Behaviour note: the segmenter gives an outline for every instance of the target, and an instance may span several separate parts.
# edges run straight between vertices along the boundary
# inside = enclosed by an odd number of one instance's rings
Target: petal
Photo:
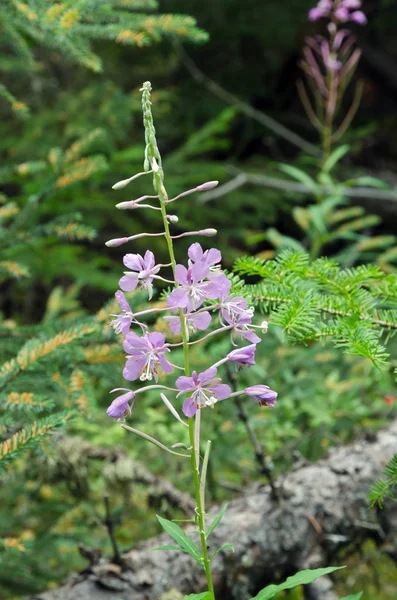
[[[195,388],[194,383],[192,377],[185,376],[181,376],[176,380],[175,384],[178,389],[184,391],[192,390]]]
[[[194,398],[190,397],[187,397],[184,402],[182,408],[183,413],[189,418],[194,416],[197,410],[196,402],[195,402]]]
[[[206,329],[207,329],[211,322],[211,316],[209,312],[205,311],[202,311],[204,312],[194,315],[191,316],[190,319],[193,323],[196,329],[202,331]]]
[[[138,272],[145,268],[144,262],[142,256],[138,254],[134,254],[128,253],[130,254],[126,254],[123,258],[123,262],[126,267],[133,271],[137,271]]]
[[[144,257],[145,269],[151,269],[154,267],[155,263],[155,258],[153,252],[149,250],[148,249],[145,253]]]
[[[166,373],[170,373],[173,371],[173,367],[164,356],[159,356],[159,361],[164,372]]]
[[[247,332],[242,332],[241,335],[243,338],[249,341],[254,344],[261,342],[261,338],[258,336],[252,331],[245,331]]]
[[[194,264],[191,268],[191,274],[193,283],[197,283],[200,282],[208,276],[209,272],[209,267],[207,267],[203,262],[199,262]]]
[[[218,400],[222,400],[227,398],[230,396],[231,392],[231,388],[226,384],[216,384],[208,388],[212,393]]]
[[[203,250],[201,246],[198,242],[196,242],[191,245],[188,250],[188,255],[190,259],[194,262],[197,262],[201,260],[203,256]]]
[[[148,334],[147,333],[147,338],[152,345],[157,348],[161,348],[164,346],[165,342],[165,338],[163,334],[159,332],[152,332]]]
[[[116,299],[121,309],[124,311],[132,312],[128,302],[127,301],[123,292],[119,290],[115,294]]]
[[[199,378],[201,386],[206,386],[204,385],[212,380],[213,380],[217,373],[217,369],[214,367],[212,367],[199,374]]]
[[[164,318],[169,322],[170,330],[176,335],[180,334],[181,330],[181,322],[180,317],[174,316],[168,316]]]
[[[111,404],[106,411],[107,415],[113,418],[120,418],[126,411],[129,407],[128,400],[121,403],[116,399]]]
[[[130,331],[131,324],[132,322],[132,318],[128,316],[125,316],[121,317],[119,322],[120,324],[120,328],[121,332],[125,335]]]
[[[208,266],[217,264],[221,262],[222,258],[221,252],[217,249],[214,248],[207,250],[205,258],[205,262]]]
[[[185,291],[180,288],[176,288],[167,298],[167,306],[170,308],[177,308],[175,307],[183,308],[187,307],[189,303],[187,295]]]
[[[143,357],[138,359],[132,358],[127,359],[125,367],[123,371],[123,377],[129,381],[133,381],[137,379],[140,375],[146,364],[146,359]]]
[[[185,266],[180,264],[177,264],[175,270],[175,278],[177,282],[181,285],[182,285],[187,283],[187,270]]]
[[[124,275],[119,281],[119,285],[122,290],[127,292],[132,291],[136,288],[138,284],[138,280],[128,276]]]

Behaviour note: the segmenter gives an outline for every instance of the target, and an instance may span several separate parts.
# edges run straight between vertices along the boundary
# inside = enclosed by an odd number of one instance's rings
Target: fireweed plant
[[[317,6],[309,11],[309,20],[316,21],[321,19],[328,21],[327,27],[328,37],[320,35],[306,38],[303,51],[304,57],[301,63],[306,79],[307,86],[312,94],[314,103],[310,99],[302,82],[298,83],[298,90],[305,110],[314,127],[318,129],[322,142],[323,162],[329,157],[332,145],[339,140],[349,127],[358,109],[362,93],[362,83],[356,86],[354,98],[341,123],[337,126],[336,118],[340,110],[348,86],[352,79],[361,55],[361,50],[355,46],[356,38],[348,28],[348,22],[363,25],[367,22],[365,14],[361,11],[361,0],[320,0]]]
[[[228,543],[209,555],[208,538],[223,517],[225,508],[217,515],[210,526],[206,529],[205,494],[205,482],[211,442],[207,441],[204,456],[200,456],[200,424],[202,411],[235,396],[245,396],[263,408],[271,408],[276,404],[277,393],[262,383],[233,392],[227,383],[222,383],[219,373],[222,367],[234,367],[238,370],[255,364],[255,350],[267,328],[267,322],[253,325],[254,309],[248,306],[246,299],[231,292],[231,282],[221,269],[221,252],[215,248],[204,250],[197,241],[189,247],[186,264],[177,264],[174,252],[174,241],[187,236],[213,237],[217,233],[215,229],[205,229],[172,235],[169,227],[178,220],[176,215],[168,213],[168,207],[176,201],[193,193],[211,190],[218,182],[210,181],[169,199],[165,188],[161,157],[157,144],[151,108],[151,83],[145,82],[141,90],[146,147],[143,172],[115,184],[112,189],[121,190],[139,176],[152,174],[155,195],[146,195],[135,200],[120,203],[115,206],[122,210],[143,208],[158,211],[162,222],[163,231],[156,233],[146,233],[110,240],[105,244],[109,247],[116,247],[142,237],[162,236],[165,240],[169,255],[169,264],[157,264],[153,253],[149,248],[143,255],[128,253],[122,259],[127,270],[119,281],[120,289],[115,294],[121,310],[112,323],[115,331],[124,335],[123,347],[127,355],[123,376],[127,382],[148,382],[144,387],[118,388],[112,392],[121,392],[108,407],[107,414],[117,421],[124,421],[130,414],[137,396],[151,390],[158,390],[161,400],[190,436],[188,444],[178,443],[169,448],[156,439],[125,424],[121,426],[175,456],[190,461],[195,492],[196,507],[194,520],[198,528],[201,549],[175,522],[158,517],[161,526],[177,543],[173,546],[164,546],[160,548],[177,550],[190,554],[205,572],[209,591],[188,597],[206,600],[215,600],[210,564],[215,555],[221,550],[232,549]],[[201,373],[192,370],[188,351],[192,345],[222,334],[230,335],[231,351]],[[158,281],[173,285],[172,290],[166,297],[166,308],[150,308],[134,314],[124,294],[139,287],[147,289],[149,301],[153,294],[153,286]],[[171,333],[181,335],[182,342],[168,344],[162,332],[150,331],[142,318],[158,312],[165,313]],[[321,575],[335,570],[331,568],[302,572],[288,580],[288,587],[310,582]],[[161,374],[176,373],[174,388],[163,385],[158,381]],[[172,349],[183,347],[184,366],[175,364],[172,359]],[[269,598],[285,587],[271,586]],[[214,320],[220,324],[208,333],[204,333]],[[162,276],[163,269],[169,269],[173,275]],[[200,338],[191,340],[191,336],[197,332]],[[187,419],[181,416],[179,408]]]
[[[324,254],[324,248],[332,243],[335,260],[344,266],[350,266],[358,260],[362,262],[375,261],[384,270],[393,271],[397,253],[395,235],[373,235],[373,230],[382,220],[377,214],[368,214],[362,206],[350,206],[348,198],[350,189],[358,186],[382,188],[388,187],[384,182],[374,176],[360,176],[340,181],[335,174],[341,160],[348,155],[351,146],[340,142],[351,125],[360,105],[364,83],[354,77],[362,54],[350,27],[362,27],[367,21],[360,0],[322,0],[309,11],[308,17],[322,33],[305,38],[300,65],[304,77],[297,82],[298,92],[303,106],[311,123],[318,133],[321,150],[315,159],[313,176],[306,169],[286,164],[279,164],[280,170],[299,182],[300,192],[313,198],[307,205],[294,207],[293,218],[304,234],[302,243],[272,228],[254,238],[256,243],[263,238],[280,247],[307,250],[313,260]],[[313,163],[313,159],[305,157],[305,164]]]

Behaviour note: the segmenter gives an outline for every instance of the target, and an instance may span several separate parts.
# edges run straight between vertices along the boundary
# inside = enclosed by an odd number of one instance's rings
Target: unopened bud
[[[113,185],[112,188],[114,190],[118,190],[122,189],[127,186],[130,182],[129,178],[124,180],[122,180]]]
[[[129,178],[118,182],[112,186],[112,189],[117,190],[123,189],[125,187],[132,181],[143,175],[147,174],[148,173],[152,171],[145,171],[137,174]]]
[[[159,169],[159,166],[155,157],[153,157],[152,162],[152,169],[154,173],[158,173]]]
[[[137,204],[135,200],[131,201],[127,201],[116,204],[116,208],[123,210],[132,209],[136,208],[137,206]]]
[[[217,230],[213,228],[209,228],[207,229],[201,230],[198,232],[199,234],[200,235],[208,237],[212,237],[216,235],[217,235]]]
[[[106,242],[105,245],[108,247],[116,247],[124,244],[128,242],[129,241],[127,237],[123,237],[125,238],[118,238],[112,239]]]
[[[167,219],[169,222],[170,223],[176,223],[180,220],[179,219],[177,215],[167,215]]]
[[[197,185],[196,191],[202,192],[211,190],[212,189],[216,187],[219,183],[218,181],[210,181],[208,182],[207,182],[198,186]]]

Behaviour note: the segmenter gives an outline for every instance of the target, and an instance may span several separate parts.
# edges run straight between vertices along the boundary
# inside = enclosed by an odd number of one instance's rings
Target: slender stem
[[[208,589],[212,596],[213,600],[215,600],[215,596],[210,567],[210,561],[207,548],[207,543],[205,531],[205,514],[202,499],[203,495],[200,489],[199,461],[196,459],[199,452],[199,430],[197,437],[195,434],[195,417],[188,419],[191,453],[190,458],[193,475],[197,508],[197,514],[203,559],[203,566],[206,574]],[[171,262],[172,269],[175,277],[176,261],[173,246],[173,241],[169,229],[169,224],[167,218],[166,206],[168,199],[167,193],[163,183],[161,172],[155,172],[154,177],[154,186],[159,196],[161,211],[165,233],[165,237]],[[179,314],[181,321],[185,375],[190,376],[188,335],[187,330],[186,320],[181,308]]]
[[[105,510],[106,514],[105,515],[104,523],[108,532],[112,547],[113,551],[113,557],[112,559],[113,563],[120,565],[122,564],[122,560],[120,552],[117,543],[114,531],[114,523],[111,516],[109,497],[106,493],[104,496]]]

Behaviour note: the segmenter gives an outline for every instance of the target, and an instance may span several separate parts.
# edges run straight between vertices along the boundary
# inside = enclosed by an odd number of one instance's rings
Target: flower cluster
[[[187,266],[180,264],[175,265],[175,276],[174,289],[169,293],[166,302],[170,314],[165,316],[173,334],[180,334],[184,325],[188,335],[207,330],[213,321],[212,316],[217,314],[220,327],[214,328],[201,340],[225,332],[229,332],[232,344],[236,346],[236,340],[247,341],[251,343],[231,351],[215,365],[198,374],[194,371],[191,376],[181,375],[175,382],[177,397],[185,395],[182,410],[186,417],[193,417],[198,409],[213,407],[215,403],[235,395],[227,384],[223,384],[217,374],[217,367],[228,361],[240,368],[244,365],[254,365],[256,344],[262,340],[253,330],[258,329],[265,334],[267,327],[266,321],[259,325],[253,325],[254,308],[248,306],[245,298],[231,294],[231,282],[220,268],[221,254],[215,247],[205,251],[199,243],[193,243],[188,250]],[[123,292],[119,290],[115,294],[121,310],[112,323],[116,332],[124,335],[123,347],[127,355],[123,376],[126,381],[158,381],[160,372],[171,373],[176,367],[168,358],[172,348],[183,344],[168,344],[163,334],[155,331],[149,332],[146,325],[138,321],[136,317],[163,309],[153,309],[134,314]],[[153,293],[153,282],[155,278],[163,280],[158,274],[162,266],[157,264],[151,251],[147,250],[143,258],[140,254],[126,254],[122,262],[129,270],[120,280],[119,285],[123,291],[133,291],[138,285],[149,290],[149,300]],[[107,410],[108,415],[118,420],[130,414],[137,392],[123,388],[115,388],[125,392],[116,398]],[[261,406],[274,406],[278,394],[262,384],[240,391],[254,400]],[[135,324],[142,329],[141,336],[130,330]]]
[[[362,25],[367,22],[366,14],[361,10],[361,0],[320,0],[317,5],[309,11],[309,20],[314,21],[325,18],[337,23],[342,23],[353,22]]]
[[[174,240],[189,236],[213,237],[217,233],[215,229],[209,228],[172,235],[170,230],[178,221],[178,217],[167,213],[168,204],[193,193],[209,191],[218,185],[217,181],[210,181],[169,199],[165,189],[161,157],[157,145],[150,103],[151,84],[147,81],[142,88],[142,103],[146,145],[145,152],[144,171],[114,184],[112,189],[121,190],[139,177],[152,174],[155,195],[144,195],[137,199],[118,203],[116,207],[121,210],[147,209],[157,211],[162,220],[163,230],[157,233],[141,233],[126,237],[109,240],[106,245],[111,248],[123,245],[138,238],[149,237],[164,237],[169,251],[170,264],[159,264],[150,248],[143,255],[130,253],[124,255],[123,262],[127,269],[119,281],[119,289],[115,295],[121,311],[112,322],[115,332],[124,335],[123,348],[126,353],[126,361],[122,376],[127,382],[154,382],[137,389],[117,388],[113,392],[121,392],[107,409],[108,416],[122,421],[130,413],[138,394],[154,389],[159,390],[161,399],[176,419],[189,428],[192,457],[198,452],[200,419],[190,420],[201,409],[212,407],[219,401],[239,395],[245,395],[262,406],[273,407],[278,395],[263,384],[234,392],[218,375],[219,370],[226,362],[240,369],[254,365],[256,346],[261,340],[257,332],[266,333],[268,324],[264,321],[259,325],[253,324],[254,308],[248,306],[246,299],[233,293],[231,282],[221,268],[221,252],[215,248],[204,250],[199,242],[191,243],[185,264],[176,264],[173,246]],[[201,373],[190,372],[189,346],[226,332],[230,336],[231,344],[235,348]],[[166,299],[166,306],[151,308],[134,313],[124,294],[142,288],[148,291],[149,301],[153,296],[156,282],[171,284],[172,288]],[[164,316],[173,335],[180,335],[183,341],[170,344],[162,332],[151,330],[141,319],[145,316],[160,313]],[[183,372],[171,388],[159,383],[160,375],[173,373],[177,369]],[[165,394],[165,390],[173,393],[176,402],[183,395],[182,411],[190,423],[185,423],[173,403]],[[184,365],[175,364],[172,358],[172,348],[183,347]],[[137,434],[174,453],[146,434],[133,430]],[[161,273],[166,267],[172,274],[165,279]],[[201,339],[190,339],[200,331]]]

